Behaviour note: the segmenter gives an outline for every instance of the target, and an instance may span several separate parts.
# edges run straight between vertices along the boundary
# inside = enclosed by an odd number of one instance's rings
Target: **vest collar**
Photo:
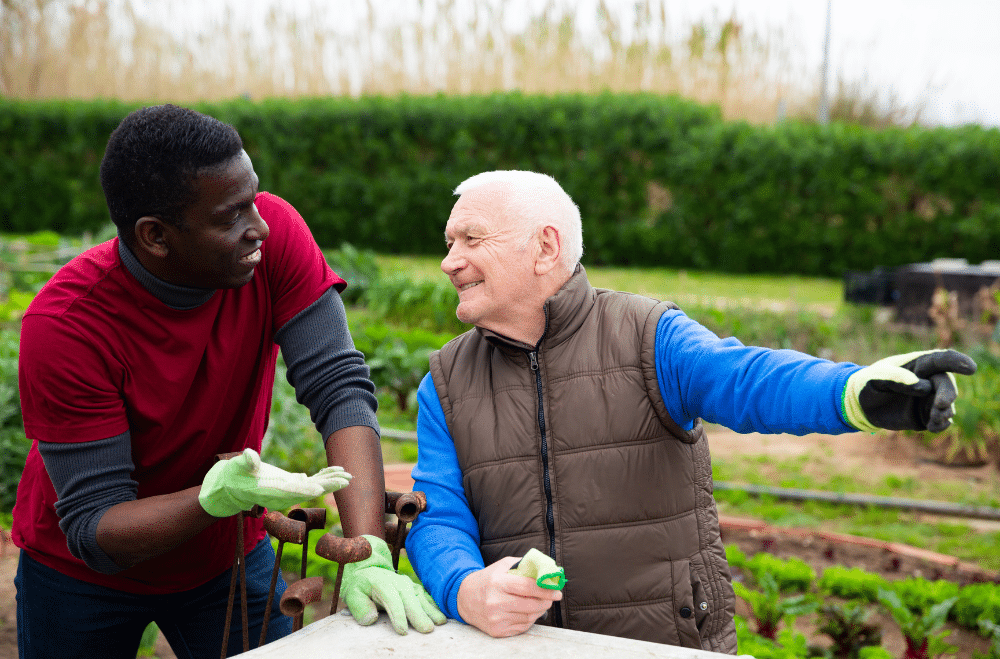
[[[480,334],[494,345],[515,347],[521,350],[536,350],[541,348],[543,344],[548,348],[558,345],[572,336],[582,324],[595,303],[596,291],[591,285],[581,264],[577,264],[574,273],[556,293],[547,299],[543,306],[546,322],[544,333],[538,344],[534,346],[517,341],[486,329],[475,328]]]

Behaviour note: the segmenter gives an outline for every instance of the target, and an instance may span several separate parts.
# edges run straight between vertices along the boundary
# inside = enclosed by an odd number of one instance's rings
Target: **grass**
[[[659,268],[634,268],[587,266],[587,272],[591,283],[596,287],[627,291],[661,299],[670,299],[680,305],[767,308],[781,311],[799,309],[819,311],[831,315],[841,308],[843,295],[842,282],[838,279],[791,276],[749,275],[733,276],[721,273]],[[379,255],[379,266],[387,272],[408,273],[414,280],[443,281],[445,277],[440,268],[440,262],[444,255],[443,248],[441,257],[417,256]]]

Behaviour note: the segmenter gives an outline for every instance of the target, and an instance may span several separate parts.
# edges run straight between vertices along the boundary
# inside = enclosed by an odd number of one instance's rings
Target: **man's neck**
[[[215,289],[202,289],[183,286],[170,283],[158,278],[148,271],[119,236],[119,255],[125,267],[134,278],[148,291],[162,302],[173,309],[186,310],[195,308],[203,304],[215,294]]]

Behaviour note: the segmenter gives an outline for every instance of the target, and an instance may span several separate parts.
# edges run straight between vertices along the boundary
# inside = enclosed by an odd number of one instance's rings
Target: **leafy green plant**
[[[907,606],[896,592],[883,588],[878,591],[878,600],[892,616],[898,625],[906,641],[906,649],[903,659],[928,659],[944,652],[950,652],[956,650],[943,640],[951,633],[949,630],[939,631],[944,624],[951,609],[958,597],[954,597],[935,604],[927,610],[915,612]]]
[[[990,644],[986,653],[975,652],[974,659],[1000,659],[1000,624],[987,619],[979,620],[979,628],[983,636],[990,638]]]
[[[755,580],[759,583],[764,574],[769,574],[774,578],[781,592],[805,592],[809,590],[815,578],[815,572],[806,562],[794,557],[782,559],[765,552],[759,552],[745,562],[744,569],[752,574]]]
[[[906,579],[894,581],[888,587],[899,596],[901,601],[913,612],[924,611],[941,602],[951,599],[957,599],[959,592],[959,585],[946,579],[929,580],[918,577],[911,577]]]
[[[752,631],[746,619],[736,614],[735,621],[737,635],[738,651],[741,656],[751,656],[755,659],[801,659],[808,656],[808,642],[804,635],[794,632],[790,629],[783,629],[778,632],[777,639],[768,639]]]
[[[0,511],[12,511],[15,501],[17,488],[31,444],[24,433],[19,400],[17,360],[19,340],[19,334],[12,330],[0,330]]]
[[[727,561],[731,567],[738,568],[743,568],[748,560],[746,554],[734,543],[726,544],[724,548]]]
[[[983,620],[1000,622],[1000,584],[990,583],[979,583],[965,585],[959,590],[958,598],[950,613],[950,617],[957,623],[967,628],[976,629]]]
[[[961,460],[975,462],[984,462],[988,460],[991,447],[1000,442],[1000,358],[981,345],[968,349],[968,353],[976,360],[978,368],[975,374],[961,379],[961,394],[955,402],[955,413],[952,426],[933,441],[946,445],[944,457],[946,461]]]
[[[891,653],[883,648],[876,646],[867,647],[861,648],[858,653],[858,659],[893,659]]]
[[[878,575],[859,568],[849,568],[841,566],[832,566],[825,569],[817,584],[820,592],[851,600],[860,600],[868,602],[877,602],[879,588],[888,587],[888,583],[885,579]]]
[[[881,645],[881,630],[879,626],[870,623],[871,610],[861,604],[828,602],[820,607],[821,620],[817,631],[830,637],[833,642],[831,649],[833,656],[854,659],[864,647]]]
[[[327,261],[335,272],[348,282],[348,287],[340,294],[345,305],[356,304],[372,286],[378,282],[381,276],[375,252],[367,249],[361,250],[346,242],[340,245],[339,249],[326,252]]]
[[[385,387],[395,396],[399,409],[404,412],[415,407],[417,389],[421,380],[428,370],[429,356],[434,348],[424,347],[411,351],[401,340],[383,342],[376,347],[373,353],[366,361],[371,370],[371,377],[376,386]]]
[[[416,281],[404,275],[394,275],[381,278],[361,296],[360,303],[367,308],[378,317],[409,326],[439,332],[449,332],[454,336],[470,328],[458,320],[454,314],[458,304],[458,295],[451,283],[446,280],[432,281]]]
[[[294,473],[313,473],[321,467],[327,464],[324,441],[311,420],[308,409],[297,402],[294,389],[284,376],[288,370],[280,354],[276,364],[275,383],[272,394],[271,412],[266,432],[262,442],[261,455],[263,461]]]
[[[787,597],[782,596],[777,580],[769,572],[763,572],[758,582],[760,590],[751,590],[742,583],[734,580],[733,585],[736,595],[748,603],[753,613],[759,635],[770,640],[776,640],[779,626],[784,622],[790,623],[794,617],[815,611],[819,605],[811,595],[804,594]]]

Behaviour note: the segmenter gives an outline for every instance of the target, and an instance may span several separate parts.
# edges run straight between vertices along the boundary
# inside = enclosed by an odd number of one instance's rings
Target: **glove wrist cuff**
[[[843,394],[841,407],[843,416],[846,422],[860,431],[876,432],[880,429],[867,419],[860,402],[860,390],[864,385],[863,381],[859,387],[856,382],[861,379],[858,374],[865,369],[861,369],[850,376],[847,381]]]

